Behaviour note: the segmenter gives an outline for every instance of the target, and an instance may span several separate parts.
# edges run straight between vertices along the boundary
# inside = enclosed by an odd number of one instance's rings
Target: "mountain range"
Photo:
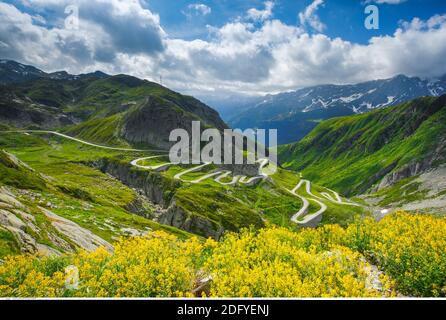
[[[352,85],[322,85],[274,95],[268,95],[249,105],[241,105],[239,112],[228,121],[231,127],[244,129],[251,128],[278,129],[278,144],[285,144],[298,141],[304,137],[323,120],[335,117],[364,113],[369,111],[399,104],[423,96],[439,96],[446,93],[446,75],[439,78],[427,80],[416,77],[408,77],[401,74],[391,79],[371,81]]]

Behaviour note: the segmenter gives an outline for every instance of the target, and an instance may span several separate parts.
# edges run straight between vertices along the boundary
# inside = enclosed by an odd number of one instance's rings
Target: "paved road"
[[[334,197],[327,193],[323,191],[321,194],[324,198],[318,196],[313,193],[311,189],[311,182],[302,178],[297,185],[293,190],[287,190],[296,197],[300,198],[303,204],[302,208],[295,214],[292,216],[291,220],[292,222],[302,226],[315,227],[321,222],[324,213],[328,208],[326,204],[322,201],[328,200],[331,202],[341,205],[345,205],[356,206],[360,207],[361,205],[349,202],[343,201],[339,194],[332,190],[325,188],[329,191],[334,195]],[[320,206],[320,208],[316,213],[309,214],[310,201],[314,202]],[[305,184],[305,192],[312,198],[308,198],[298,193],[298,190]]]
[[[72,137],[71,136],[54,131],[36,130],[21,130],[17,131],[0,131],[0,133],[19,133],[28,134],[32,133],[43,134],[50,134],[58,136],[67,139],[78,142],[82,144],[99,148],[110,150],[120,151],[133,152],[145,152],[164,153],[168,153],[167,151],[163,150],[152,150],[138,149],[126,148],[112,147],[100,145],[85,141],[78,138]]]
[[[343,201],[339,194],[333,190],[326,188],[325,189],[332,193],[335,197],[337,199],[335,199],[329,194],[324,192],[320,193],[329,200],[333,202],[338,204],[345,205],[353,206],[362,207],[362,205],[356,203]]]
[[[149,166],[139,165],[139,162],[152,159],[164,157],[163,155],[159,155],[157,156],[153,156],[135,159],[136,160],[131,161],[130,165],[143,169],[157,171],[162,171],[168,169],[168,168],[173,165],[170,163],[165,163],[153,166]]]
[[[174,176],[174,179],[180,180],[184,182],[192,183],[194,184],[199,183],[207,179],[215,177],[214,181],[222,185],[233,185],[237,182],[241,184],[250,185],[262,180],[269,176],[262,171],[268,165],[269,161],[268,159],[261,159],[256,162],[260,164],[259,170],[260,174],[254,177],[240,176],[234,176],[231,182],[227,183],[221,181],[221,180],[230,176],[233,172],[226,170],[212,172],[201,177],[195,180],[186,180],[181,177],[192,172],[197,172],[205,167],[211,165],[208,163],[202,164],[181,172]]]
[[[306,215],[307,215],[310,203],[309,202],[306,198],[298,194],[297,191],[301,186],[303,183],[302,179],[297,186],[292,190],[291,191],[289,190],[290,193],[299,198],[300,198],[303,204],[302,208],[295,214],[292,216],[291,221],[297,224],[300,224],[300,219]]]

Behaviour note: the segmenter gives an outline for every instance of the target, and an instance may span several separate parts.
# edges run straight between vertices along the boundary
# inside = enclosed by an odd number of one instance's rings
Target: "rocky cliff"
[[[223,234],[224,230],[222,226],[216,222],[196,214],[185,209],[178,205],[175,196],[175,190],[180,186],[179,182],[167,179],[158,173],[140,170],[131,166],[130,164],[121,162],[117,160],[104,159],[90,164],[102,171],[111,175],[126,185],[132,188],[149,199],[153,203],[160,206],[153,219],[159,223],[175,227],[205,237],[211,237],[218,240]]]
[[[200,121],[202,130],[211,127],[221,130],[225,130],[226,126],[215,111],[197,101],[193,106],[179,104],[164,98],[149,95],[141,105],[134,108],[125,115],[120,135],[126,140],[132,143],[142,144],[149,144],[164,149],[169,149],[173,144],[169,139],[170,132],[175,129],[185,129],[191,136],[191,131],[192,121]]]

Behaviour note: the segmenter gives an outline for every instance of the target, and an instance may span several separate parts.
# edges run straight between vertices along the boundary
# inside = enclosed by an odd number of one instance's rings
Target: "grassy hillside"
[[[67,219],[107,241],[112,243],[120,237],[138,233],[142,234],[151,230],[160,230],[183,237],[191,236],[189,233],[153,221],[136,213],[135,207],[141,207],[148,217],[156,210],[150,202],[142,203],[137,193],[120,182],[101,172],[84,164],[86,162],[117,154],[110,151],[105,152],[96,148],[86,148],[74,143],[61,144],[58,139],[43,139],[35,136],[12,134],[0,134],[0,149],[7,149],[8,152],[0,151],[0,206],[9,218],[0,224],[1,239],[0,244],[0,256],[21,252],[33,252],[33,247],[43,245],[61,252],[79,247],[77,242],[67,238],[53,227],[50,220],[44,213],[45,209],[61,217]],[[30,236],[37,243],[29,247],[24,245]],[[67,244],[62,245],[58,238],[63,239]]]
[[[359,194],[368,190],[374,185],[380,182],[383,177],[390,173],[400,173],[401,179],[406,178],[415,170],[423,171],[445,162],[446,158],[446,95],[439,98],[422,98],[397,106],[360,115],[336,118],[322,122],[304,139],[297,143],[280,147],[279,158],[284,167],[301,170],[306,177],[321,184],[335,189],[347,195]]]
[[[86,140],[111,146],[130,146],[127,142],[120,138],[120,130],[122,125],[123,113],[119,113],[103,118],[95,118],[86,121],[74,126],[64,129],[64,133],[81,138]]]

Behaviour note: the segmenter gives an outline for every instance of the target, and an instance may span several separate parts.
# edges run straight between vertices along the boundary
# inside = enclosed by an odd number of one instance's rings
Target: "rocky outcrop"
[[[114,248],[106,241],[68,219],[63,218],[44,208],[39,207],[35,210],[39,210],[44,214],[48,220],[43,227],[38,224],[32,210],[18,200],[13,192],[9,189],[5,187],[0,187],[0,229],[8,232],[13,235],[20,249],[23,253],[50,255],[58,255],[62,252],[72,252],[77,248],[93,251],[102,246],[111,252]],[[39,243],[42,233],[46,233],[47,239],[52,243],[51,247],[45,244]],[[48,228],[48,221],[53,228]],[[67,240],[63,240],[62,236],[67,238]]]
[[[373,191],[378,191],[394,184],[404,179],[418,175],[427,171],[431,169],[430,161],[424,161],[420,162],[416,162],[405,166],[401,169],[397,171],[392,172],[384,177],[379,184]]]
[[[169,142],[169,137],[172,130],[177,129],[183,129],[191,134],[192,130],[192,121],[200,121],[203,130],[207,127],[213,127],[222,130],[227,127],[219,117],[218,113],[195,99],[191,102],[186,98],[171,99],[152,96],[148,96],[143,104],[130,111],[126,114],[120,134],[122,138],[132,143],[141,144],[148,144],[163,149],[167,150],[175,143]]]
[[[22,210],[26,210],[25,206],[17,200],[15,198],[11,191],[5,187],[0,187],[0,228],[9,232],[14,236],[22,252],[29,253],[34,253],[38,251],[37,242],[32,236],[27,233],[27,228],[30,227],[34,230],[38,228],[30,221],[26,222],[19,217],[29,216]]]
[[[257,162],[256,164],[236,164],[224,165],[220,166],[225,170],[233,171],[233,175],[238,175],[252,177],[257,176],[260,174],[259,169],[260,171],[260,166]]]
[[[423,159],[418,161],[414,161],[397,170],[390,173],[386,175],[374,189],[375,192],[392,185],[404,179],[411,177],[417,176],[424,173],[428,172],[435,168],[440,164],[446,162],[446,138],[444,138],[438,142],[437,147],[432,153],[428,155]]]
[[[138,194],[137,193],[137,198],[133,201],[127,205],[125,209],[131,213],[141,216],[147,219],[153,219],[157,216],[156,212],[159,211],[160,207],[157,207],[150,203],[150,202],[144,195]]]
[[[216,223],[208,219],[206,219],[197,215],[190,214],[177,205],[174,200],[173,203],[159,216],[158,221],[159,223],[168,225],[197,234],[214,237],[213,238],[218,240],[223,235],[224,231],[223,227]]]
[[[149,199],[152,203],[166,207],[168,206],[172,198],[174,190],[178,185],[176,182],[170,182],[165,179],[158,173],[139,170],[127,163],[123,163],[117,160],[112,160],[105,159],[88,164],[110,175]]]
[[[77,224],[72,221],[59,216],[50,211],[43,208],[40,208],[55,229],[69,239],[79,247],[85,250],[90,251],[96,251],[99,247],[103,247],[107,249],[107,251],[112,252],[113,248],[111,244],[99,237],[94,234],[90,231],[81,227]]]
[[[35,102],[26,97],[19,97],[4,88],[0,90],[0,121],[5,124],[15,127],[23,128],[32,125],[37,126],[42,129],[57,128],[68,125],[71,125],[80,121],[69,115],[65,114],[60,110],[54,107],[46,106]]]

